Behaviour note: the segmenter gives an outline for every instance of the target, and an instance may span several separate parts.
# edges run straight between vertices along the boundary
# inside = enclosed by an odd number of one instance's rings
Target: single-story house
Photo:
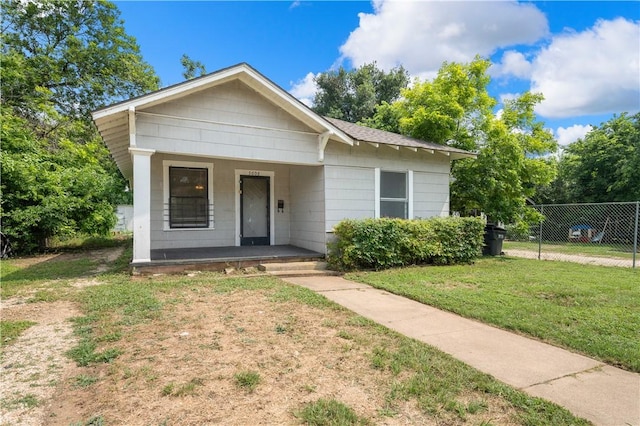
[[[449,186],[451,161],[476,155],[452,147],[429,143],[319,115],[246,63],[242,63],[175,85],[99,109],[93,113],[93,119],[121,172],[130,182],[134,197],[133,230],[134,245],[133,264],[151,263],[162,250],[253,245],[289,245],[325,254],[333,226],[343,219],[388,216],[410,218],[449,215]]]

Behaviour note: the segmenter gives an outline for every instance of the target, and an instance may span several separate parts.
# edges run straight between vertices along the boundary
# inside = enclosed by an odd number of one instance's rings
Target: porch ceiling
[[[131,179],[133,175],[133,166],[130,154],[128,150],[130,145],[129,132],[128,113],[124,111],[102,118],[95,120],[95,123],[102,137],[118,167],[126,179]]]

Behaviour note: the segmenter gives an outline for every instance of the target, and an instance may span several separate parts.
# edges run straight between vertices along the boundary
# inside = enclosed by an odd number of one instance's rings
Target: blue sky
[[[183,81],[180,57],[185,53],[204,64],[209,72],[242,62],[247,62],[283,88],[308,104],[315,91],[312,77],[341,65],[348,68],[375,61],[385,70],[401,64],[415,77],[426,79],[433,77],[443,62],[470,62],[476,54],[492,60],[490,93],[499,100],[512,97],[526,90],[544,93],[545,100],[535,111],[563,146],[584,135],[592,125],[599,125],[617,113],[640,111],[640,1],[543,1],[527,2],[505,1],[409,1],[377,0],[373,2],[349,1],[246,1],[226,2],[116,1],[127,32],[136,38],[146,61],[152,65],[165,86]]]

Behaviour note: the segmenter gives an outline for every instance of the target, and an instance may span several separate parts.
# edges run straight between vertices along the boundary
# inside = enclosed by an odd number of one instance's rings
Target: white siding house
[[[93,118],[123,175],[130,180],[134,196],[134,264],[151,263],[153,250],[256,245],[290,245],[324,253],[333,226],[343,219],[389,216],[412,218],[449,215],[449,176],[451,161],[475,155],[451,147],[428,143],[318,115],[247,64],[240,64],[189,81],[94,111]]]

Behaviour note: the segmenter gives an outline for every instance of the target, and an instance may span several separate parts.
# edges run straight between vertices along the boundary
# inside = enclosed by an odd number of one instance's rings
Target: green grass
[[[122,337],[128,335],[137,324],[153,321],[174,304],[179,304],[192,292],[220,294],[257,291],[262,292],[270,303],[307,305],[328,312],[342,312],[332,325],[346,345],[365,347],[371,361],[362,363],[362,374],[368,374],[373,369],[388,371],[387,399],[377,412],[390,416],[394,416],[396,404],[404,404],[406,399],[414,400],[420,407],[433,413],[433,421],[455,423],[461,419],[486,409],[487,402],[482,397],[498,399],[499,403],[514,407],[517,413],[513,421],[522,424],[582,425],[587,423],[574,417],[566,410],[556,405],[526,395],[505,385],[426,345],[402,336],[357,315],[350,315],[342,308],[310,290],[287,284],[273,277],[229,278],[219,274],[203,273],[195,277],[179,276],[167,276],[150,278],[134,278],[124,273],[108,273],[100,276],[101,285],[88,287],[64,295],[77,303],[84,315],[74,319],[74,328],[80,343],[69,352],[80,366],[112,361],[123,352],[117,345]],[[349,415],[349,407],[341,406],[339,401],[327,400],[310,404],[300,410],[308,424],[367,424],[367,419]],[[196,395],[203,383],[198,378],[182,383],[170,382],[158,391],[163,395],[174,396]],[[250,393],[263,381],[272,380],[256,371],[244,370],[232,377],[237,387]],[[75,387],[89,387],[95,382],[96,377],[81,374],[75,378]],[[274,324],[274,334],[293,332],[295,326],[286,320]],[[97,416],[82,424],[104,424],[103,416]],[[127,356],[117,362],[127,364]],[[33,281],[42,282],[41,278],[34,276]],[[444,270],[447,268],[430,268],[430,270]],[[476,395],[468,400],[468,394]],[[19,401],[24,404],[31,400]]]
[[[79,388],[86,388],[92,385],[97,382],[100,378],[93,376],[84,374],[80,374],[74,378],[74,387]]]
[[[249,392],[253,392],[261,382],[261,377],[259,373],[254,371],[241,371],[233,375],[236,386]]]
[[[95,268],[95,262],[88,259],[80,259],[63,262],[57,261],[55,258],[50,260],[38,263],[25,268],[19,266],[19,259],[11,259],[3,260],[0,270],[0,280],[2,283],[2,287],[0,291],[2,298],[7,298],[15,295],[19,292],[35,288],[49,281],[56,280],[66,280],[81,277],[86,275]]]
[[[483,258],[473,265],[464,265],[440,267],[420,267],[349,274],[348,278],[367,283],[411,299],[509,330],[514,330],[560,346],[574,350],[631,371],[640,372],[640,340],[637,335],[640,328],[640,273],[636,270],[569,263],[508,258]]]
[[[460,424],[469,420],[468,416],[488,410],[490,404],[495,404],[488,400],[499,396],[506,405],[515,408],[517,413],[513,419],[504,419],[505,423],[527,425],[589,425],[589,422],[574,417],[565,409],[541,399],[530,396],[496,380],[489,375],[481,372],[431,346],[389,330],[379,325],[373,325],[385,336],[376,340],[369,357],[370,368],[387,372],[392,376],[388,380],[389,386],[383,411],[393,416],[397,405],[406,401],[415,401],[418,408],[437,420],[437,424]]]
[[[343,403],[334,399],[318,399],[317,401],[306,404],[300,411],[294,414],[305,424],[313,426],[332,426],[365,425],[370,423],[366,419],[358,417],[354,410]]]
[[[11,344],[27,329],[32,326],[36,324],[35,322],[22,320],[15,321],[11,320],[0,320],[0,348]]]
[[[47,260],[39,262],[34,262],[28,267],[21,266],[24,260],[20,258],[3,259],[0,264],[0,281],[2,285],[0,289],[0,297],[7,298],[14,296],[20,293],[38,289],[46,283],[49,293],[68,286],[68,281],[91,275],[97,266],[97,262],[88,257],[60,260],[60,256],[55,256]],[[107,272],[109,274],[126,271],[132,255],[132,241],[129,235],[109,237],[86,237],[72,240],[66,245],[60,243],[54,247],[59,254],[71,251],[80,252],[84,250],[124,246],[125,250],[122,256],[112,264]],[[32,301],[49,301],[58,300],[56,295],[39,292]]]
[[[70,426],[105,426],[106,424],[105,420],[104,420],[103,416],[99,415],[97,416],[91,417],[90,419],[85,422],[83,421],[75,422],[70,424]]]
[[[628,245],[625,246],[617,245],[590,243],[550,243],[542,242],[542,252],[545,253],[579,254],[589,256],[626,259],[632,259],[633,255],[632,251],[632,246]],[[509,241],[503,241],[503,250],[511,249],[533,251],[538,252],[538,241],[527,242]],[[638,258],[640,262],[640,255]]]
[[[171,382],[164,386],[162,390],[162,395],[165,396],[179,397],[188,396],[192,396],[197,395],[197,389],[204,385],[204,381],[200,378],[194,378],[189,381],[182,384],[178,384]]]
[[[150,283],[130,283],[130,277],[123,275],[104,276],[105,284],[98,286],[88,287],[78,295],[77,299],[86,315],[73,319],[75,333],[79,338],[79,343],[66,354],[80,366],[85,366],[95,363],[109,363],[119,356],[123,352],[113,345],[105,349],[99,351],[100,344],[106,342],[113,343],[118,342],[123,334],[122,329],[153,318],[160,314],[162,304],[158,299]]]
[[[6,395],[3,395],[3,400],[0,404],[3,408],[10,409],[22,408],[26,409],[30,409],[39,406],[40,402],[34,394],[26,394],[28,395],[17,396],[14,398],[6,398]]]

